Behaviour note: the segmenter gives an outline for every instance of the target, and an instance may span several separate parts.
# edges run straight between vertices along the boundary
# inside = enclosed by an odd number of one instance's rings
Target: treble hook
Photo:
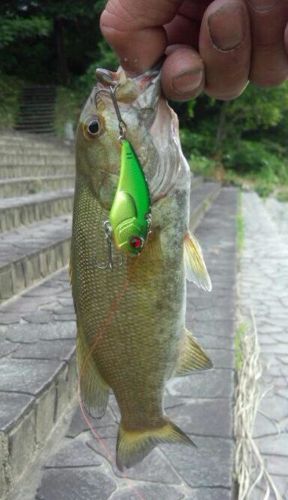
[[[110,224],[108,220],[106,220],[103,224],[105,236],[106,244],[107,242],[107,248],[108,258],[107,263],[103,264],[99,264],[95,258],[95,264],[98,269],[105,270],[110,269],[112,272],[116,263],[113,260],[113,252],[112,229]],[[123,264],[123,256],[119,254],[119,260],[118,265],[120,268]]]
[[[97,95],[100,93],[104,93],[110,95],[115,111],[118,120],[119,132],[119,141],[122,143],[126,138],[127,127],[126,124],[122,118],[116,96],[116,92],[118,88],[119,84],[117,84],[110,79],[110,74],[102,70],[97,70],[96,74],[99,80],[109,85],[109,89],[102,89],[96,90],[95,98],[97,104]],[[113,247],[112,228],[110,223],[107,219],[103,224],[105,236],[107,247],[108,258],[107,263],[103,264],[95,263],[96,267],[103,270],[110,269],[112,272],[116,263],[113,260]],[[123,266],[123,255],[119,255],[119,267]]]

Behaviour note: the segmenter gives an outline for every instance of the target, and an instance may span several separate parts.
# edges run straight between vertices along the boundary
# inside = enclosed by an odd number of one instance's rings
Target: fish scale
[[[95,100],[95,93],[104,86],[99,83],[81,114],[76,143],[76,180],[70,266],[72,290],[77,318],[77,361],[81,395],[85,408],[93,415],[102,416],[107,406],[109,390],[114,392],[121,414],[117,443],[116,462],[119,468],[130,467],[142,460],[159,442],[193,444],[189,437],[167,418],[163,412],[165,383],[171,376],[184,375],[195,369],[211,368],[211,362],[194,338],[185,328],[185,312],[186,292],[184,260],[190,269],[191,279],[204,288],[210,289],[210,282],[199,245],[189,232],[190,170],[182,153],[179,138],[175,133],[176,116],[161,96],[158,75],[144,74],[143,80],[127,78],[121,70],[112,77],[119,80],[118,104],[127,128],[129,138],[142,166],[151,191],[154,177],[159,188],[152,200],[152,220],[151,233],[140,255],[132,257],[113,248],[113,270],[106,266],[108,255],[108,243],[105,237],[104,222],[108,220],[119,172],[121,150],[115,128],[115,111],[109,98]],[[93,138],[87,133],[89,120],[98,120],[99,131]],[[166,141],[163,154],[171,155],[175,162],[160,157],[159,145],[165,136]],[[151,124],[156,121],[159,126],[150,133]],[[106,128],[107,124],[113,124],[114,129]],[[158,128],[162,136],[157,138]],[[118,164],[117,177],[114,170]],[[143,143],[146,149],[143,155]],[[167,172],[162,167],[166,164]]]

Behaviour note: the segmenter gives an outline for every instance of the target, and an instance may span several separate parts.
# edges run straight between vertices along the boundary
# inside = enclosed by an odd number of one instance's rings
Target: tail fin
[[[179,428],[173,423],[168,420],[163,418],[163,422],[159,427],[143,430],[125,430],[120,423],[118,434],[116,452],[116,463],[119,470],[122,471],[124,467],[129,468],[133,466],[144,459],[157,444],[162,443],[180,443],[191,446],[196,446],[190,438]]]

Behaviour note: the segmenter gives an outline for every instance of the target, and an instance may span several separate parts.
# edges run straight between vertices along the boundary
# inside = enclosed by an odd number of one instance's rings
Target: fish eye
[[[96,136],[98,133],[100,129],[99,121],[95,118],[89,122],[87,126],[87,130],[90,135],[92,136]]]

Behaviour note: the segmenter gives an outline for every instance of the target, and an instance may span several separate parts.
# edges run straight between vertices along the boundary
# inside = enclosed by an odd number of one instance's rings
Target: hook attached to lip
[[[109,215],[109,219],[104,222],[105,237],[107,242],[108,259],[107,263],[102,265],[96,264],[99,269],[114,269],[112,250],[112,243],[113,241],[117,249],[129,256],[136,256],[141,254],[150,233],[151,223],[151,199],[148,184],[142,167],[138,157],[131,144],[127,139],[127,126],[121,115],[120,109],[117,100],[116,94],[119,83],[114,82],[111,73],[105,70],[98,70],[96,73],[98,79],[109,88],[96,89],[96,98],[100,92],[108,94],[111,98],[118,121],[119,131],[119,139],[121,146],[121,160],[119,181],[116,192]]]

